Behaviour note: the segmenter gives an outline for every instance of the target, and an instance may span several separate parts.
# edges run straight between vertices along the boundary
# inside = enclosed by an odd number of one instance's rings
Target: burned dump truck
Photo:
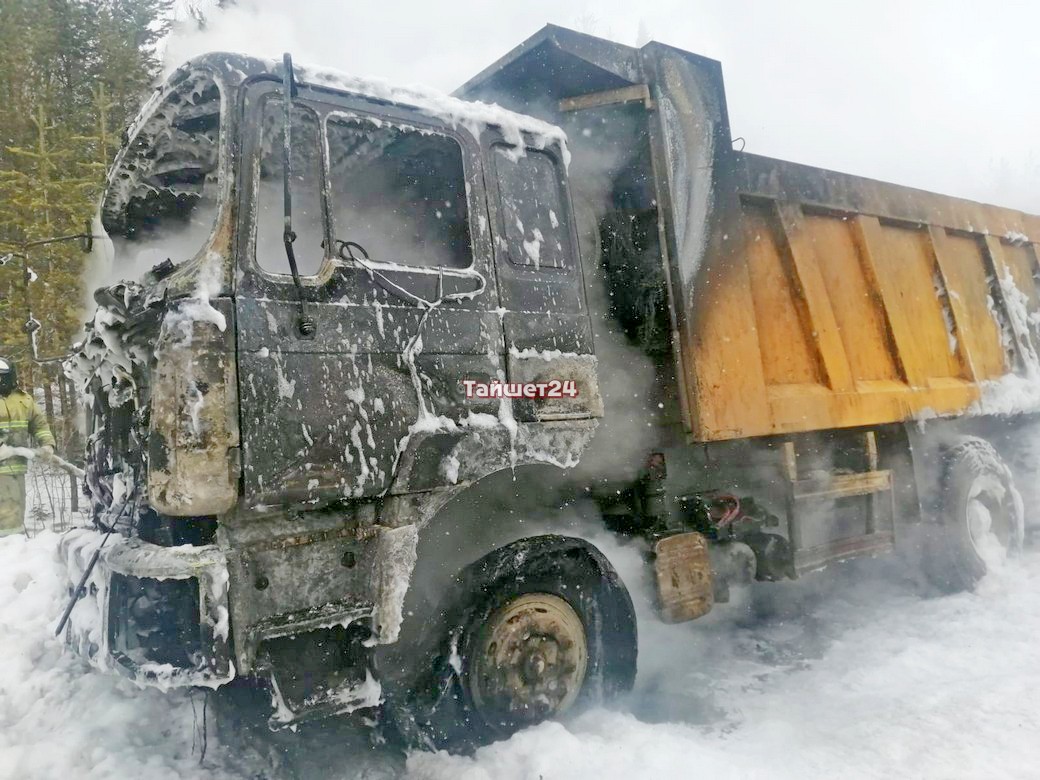
[[[636,672],[636,620],[626,586],[596,546],[566,533],[525,534],[508,495],[474,513],[456,505],[502,475],[554,474],[595,505],[607,527],[642,544],[664,621],[694,620],[725,600],[733,583],[792,579],[839,561],[916,544],[937,584],[967,589],[1022,545],[1040,393],[1039,217],[736,151],[731,139],[720,64],[655,42],[635,49],[550,25],[449,97],[312,68],[227,54],[205,55],[177,69],[143,109],[111,171],[99,218],[118,249],[115,273],[134,278],[96,291],[97,312],[68,367],[88,401],[87,487],[96,528],[71,531],[60,543],[73,599],[66,639],[97,666],[161,688],[261,681],[272,697],[271,725],[377,708],[416,744],[465,748],[630,690]],[[619,411],[607,388],[635,364],[607,365],[587,281],[602,278],[611,326],[655,373],[630,476],[582,472],[582,454]]]

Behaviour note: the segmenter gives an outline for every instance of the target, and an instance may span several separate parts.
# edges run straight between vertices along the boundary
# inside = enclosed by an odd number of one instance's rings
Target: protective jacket
[[[49,445],[53,447],[55,442],[45,416],[30,395],[17,389],[6,396],[0,396],[0,443],[13,447],[31,448],[35,446]],[[27,459],[20,457],[13,457],[0,461],[0,475],[20,475],[26,473]]]

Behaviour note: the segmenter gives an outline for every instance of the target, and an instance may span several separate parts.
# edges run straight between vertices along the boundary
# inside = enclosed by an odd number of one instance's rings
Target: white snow
[[[1032,327],[1032,319],[1029,312],[1029,299],[1018,287],[1014,278],[1009,270],[1000,279],[1000,285],[1007,315],[1010,321],[1009,325],[1013,333],[1018,335],[1016,342],[1021,360],[1023,364],[1027,375],[1036,380],[1040,381],[1040,359],[1032,345],[1030,334]]]
[[[565,724],[546,723],[465,757],[412,753],[404,763],[390,748],[374,748],[336,723],[294,733],[283,759],[302,777],[411,778],[415,780],[627,780],[683,778],[1032,778],[1040,761],[1040,644],[1040,555],[1033,551],[983,583],[977,594],[929,597],[891,561],[865,561],[835,568],[800,582],[757,586],[747,606],[723,607],[697,623],[669,627],[651,618],[637,549],[601,544],[631,589],[640,617],[641,656],[636,691],[619,712],[593,710]],[[55,566],[56,535],[45,533],[29,541],[18,535],[0,541],[0,776],[29,780],[56,778],[271,778],[270,751],[229,754],[215,742],[211,709],[208,759],[200,767],[189,693],[141,690],[121,678],[92,671],[51,636],[65,599]],[[195,708],[201,723],[202,697],[195,693]]]
[[[566,357],[578,357],[578,353],[574,352],[566,352],[558,349],[548,350],[539,350],[529,347],[521,350],[514,346],[510,346],[509,353],[513,358],[526,359],[526,358],[539,359],[549,362]]]
[[[380,599],[375,608],[373,621],[377,629],[375,644],[388,644],[397,641],[403,616],[401,611],[417,556],[418,528],[414,525],[406,525],[398,528],[383,530],[378,537],[376,559],[379,563],[375,576]]]
[[[544,240],[543,235],[538,227],[532,230],[532,236],[531,240],[523,240],[522,245],[526,254],[536,269],[540,267],[540,247]]]
[[[948,338],[948,346],[950,355],[955,355],[957,351],[958,342],[955,325],[949,302],[949,297],[945,283],[938,271],[933,274],[933,285],[938,302],[939,302]]]
[[[1040,360],[1032,342],[1037,336],[1037,317],[1029,312],[1029,304],[1026,296],[1017,286],[1013,276],[1008,271],[999,280],[1002,296],[1003,306],[999,306],[992,296],[987,296],[987,306],[1000,332],[1005,354],[1017,353],[1021,366],[1021,374],[1009,373],[997,380],[988,380],[981,383],[981,398],[968,409],[969,414],[1007,415],[1040,411]]]
[[[223,261],[219,254],[209,251],[199,262],[197,281],[192,297],[180,301],[176,307],[167,312],[163,322],[163,329],[173,334],[173,345],[180,347],[190,346],[195,323],[204,323],[214,325],[221,333],[226,330],[227,324],[225,316],[218,310],[212,306],[211,298],[218,296],[221,292],[223,276]]]
[[[457,457],[449,454],[442,461],[441,466],[443,474],[450,484],[457,484],[459,479],[459,470],[461,463]]]
[[[515,158],[524,155],[528,143],[535,148],[542,149],[553,143],[559,144],[565,166],[569,165],[570,157],[565,134],[563,130],[542,120],[510,111],[495,104],[465,101],[450,96],[424,86],[396,86],[382,79],[362,78],[327,68],[297,64],[295,68],[298,81],[338,89],[416,108],[422,113],[441,120],[455,128],[463,127],[479,140],[485,126],[499,127],[505,141],[512,145],[511,155]],[[276,70],[281,64],[269,61],[268,66]]]
[[[292,400],[295,394],[296,384],[296,379],[288,380],[283,371],[280,359],[276,360],[275,363],[278,392],[280,398],[286,400]]]
[[[231,778],[239,775],[220,768],[212,757],[199,766],[200,736],[195,733],[192,694],[201,725],[203,696],[182,691],[167,693],[141,689],[122,677],[95,672],[53,636],[54,628],[67,600],[56,566],[57,536],[46,531],[30,540],[20,535],[0,539],[0,646],[4,660],[0,667],[0,777],[22,780],[47,780],[54,778],[112,779],[134,777],[164,780],[183,778]]]
[[[345,707],[341,712],[348,713],[360,709],[378,706],[382,699],[382,686],[372,675],[370,671],[366,668],[364,681],[354,687],[347,687],[337,692],[335,699]]]
[[[460,425],[464,427],[492,429],[499,425],[500,421],[498,417],[490,414],[470,411],[467,415],[459,421]]]
[[[375,310],[376,314],[377,331],[381,337],[385,338],[385,329],[383,313],[383,304],[378,301],[373,301],[373,306]]]
[[[621,711],[593,710],[565,724],[546,723],[476,752],[472,758],[414,752],[407,760],[407,777],[417,780],[505,780],[591,778],[599,780],[714,778],[1031,778],[1040,758],[1040,713],[1032,703],[1040,692],[1040,648],[1033,637],[1040,626],[1040,555],[1031,552],[1025,560],[984,581],[977,593],[938,598],[925,597],[894,561],[860,561],[793,583],[755,586],[756,610],[779,609],[769,618],[753,620],[747,608],[724,606],[694,625],[667,626],[649,617],[650,603],[642,591],[633,594],[640,617],[640,671],[635,693]],[[630,588],[641,564],[632,548],[608,552]]]

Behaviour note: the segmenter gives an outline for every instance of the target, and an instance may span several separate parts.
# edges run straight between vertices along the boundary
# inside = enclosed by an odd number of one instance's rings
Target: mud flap
[[[660,615],[665,622],[676,623],[692,620],[708,613],[713,605],[713,575],[705,537],[701,533],[691,532],[667,537],[653,545],[655,575]]]

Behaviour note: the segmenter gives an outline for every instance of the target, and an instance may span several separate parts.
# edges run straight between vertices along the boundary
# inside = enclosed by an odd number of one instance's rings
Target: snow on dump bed
[[[57,536],[44,534],[29,541],[18,535],[0,541],[0,779],[47,780],[54,778],[268,778],[397,780],[665,780],[693,778],[1035,778],[1040,755],[1040,556],[1032,551],[1000,576],[985,580],[978,593],[943,597],[925,594],[892,561],[860,561],[791,583],[757,586],[753,606],[715,613],[693,624],[666,626],[652,618],[638,550],[595,537],[630,587],[640,618],[640,668],[635,695],[619,712],[592,711],[565,725],[548,722],[466,757],[416,753],[405,759],[338,721],[301,725],[297,734],[257,732],[269,742],[248,753],[216,743],[213,706],[209,709],[210,745],[203,765],[193,744],[193,704],[187,693],[140,690],[121,677],[94,672],[51,636],[64,599],[54,559]],[[201,721],[201,697],[196,693],[196,710]]]
[[[1018,364],[1014,373],[1008,373],[1000,378],[981,382],[981,398],[969,408],[968,413],[974,415],[1016,415],[1040,412],[1040,358],[1034,345],[1040,342],[1040,312],[1030,311],[1029,297],[1018,287],[1014,277],[1008,270],[998,279],[1003,306],[998,305],[991,295],[986,297],[989,311],[1000,334],[1005,354],[1016,354]]]

